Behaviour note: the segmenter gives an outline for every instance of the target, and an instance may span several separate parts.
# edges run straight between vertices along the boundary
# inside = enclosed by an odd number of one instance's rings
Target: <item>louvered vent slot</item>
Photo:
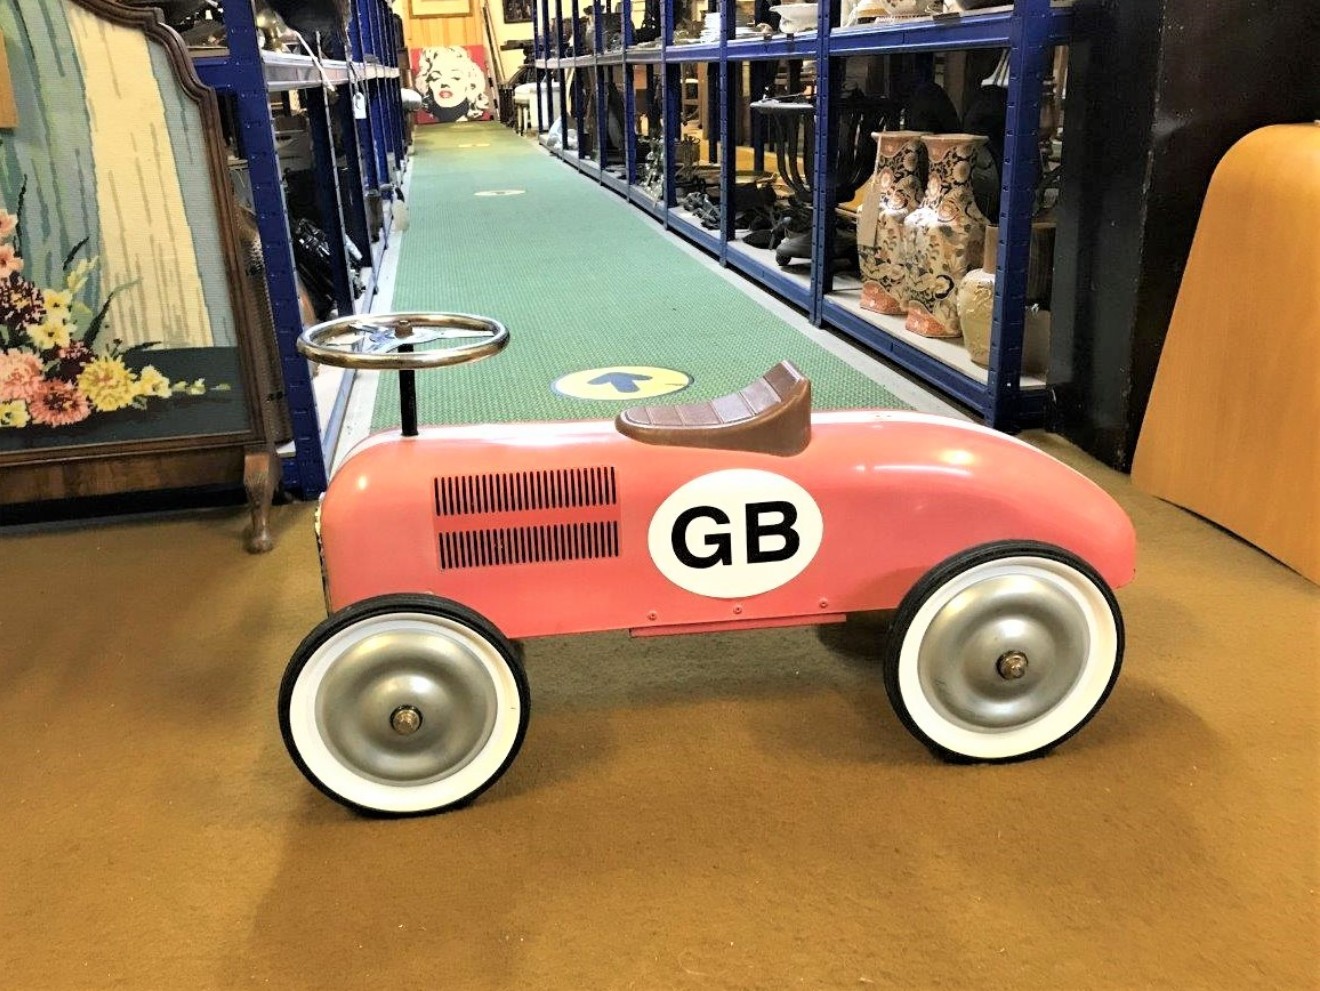
[[[439,537],[440,567],[445,570],[614,557],[619,555],[618,523],[614,521],[596,521],[553,525],[491,529],[441,533]]]
[[[541,471],[438,477],[434,482],[436,515],[445,517],[502,512],[513,512],[614,505],[617,501],[615,470],[612,466]]]

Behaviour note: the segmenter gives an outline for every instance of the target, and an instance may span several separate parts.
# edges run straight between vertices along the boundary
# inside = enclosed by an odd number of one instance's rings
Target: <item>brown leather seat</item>
[[[763,376],[738,392],[701,403],[628,408],[616,417],[616,427],[620,433],[639,441],[656,445],[745,451],[787,456],[798,454],[809,445],[811,430],[811,392],[809,380],[790,362],[784,361],[773,367]]]

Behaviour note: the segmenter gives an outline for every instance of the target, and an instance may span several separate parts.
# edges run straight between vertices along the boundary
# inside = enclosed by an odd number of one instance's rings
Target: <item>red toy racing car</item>
[[[1134,577],[1135,533],[1123,511],[1094,483],[1025,443],[977,425],[895,410],[811,412],[809,381],[785,362],[740,392],[706,403],[625,410],[613,421],[417,428],[412,372],[487,357],[507,344],[507,330],[495,321],[449,313],[334,320],[305,331],[299,349],[314,361],[401,372],[402,429],[375,435],[359,445],[333,477],[319,512],[318,529],[330,616],[307,636],[288,664],[278,703],[283,736],[296,765],[325,794],[357,810],[389,815],[435,813],[470,800],[497,780],[519,752],[529,717],[529,692],[516,641],[539,636],[620,629],[642,636],[839,622],[852,612],[897,609],[884,657],[885,688],[903,724],[936,754],[953,760],[1010,761],[1039,755],[1074,734],[1098,710],[1118,677],[1124,630],[1113,592]],[[458,340],[458,346],[414,352],[414,345]]]

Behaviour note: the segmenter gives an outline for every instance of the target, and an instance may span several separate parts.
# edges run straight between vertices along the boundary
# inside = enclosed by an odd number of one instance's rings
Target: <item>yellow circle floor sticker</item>
[[[652,398],[676,392],[688,387],[693,381],[692,376],[677,370],[646,366],[615,366],[591,369],[572,373],[555,380],[552,387],[558,394],[579,399],[610,401],[632,401]]]

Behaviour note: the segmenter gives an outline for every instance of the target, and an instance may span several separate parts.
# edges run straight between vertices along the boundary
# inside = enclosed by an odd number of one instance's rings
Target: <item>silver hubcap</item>
[[[971,729],[1003,729],[1023,725],[1041,716],[1058,704],[1081,677],[1090,645],[1086,617],[1074,599],[1052,581],[1039,576],[1003,575],[979,580],[956,594],[938,610],[922,642],[917,662],[923,693],[945,718]]]
[[[348,645],[327,672],[318,691],[315,714],[319,734],[337,759],[362,776],[386,784],[422,785],[455,773],[477,756],[491,737],[498,709],[496,687],[482,658],[494,648],[476,634],[400,629],[376,631]]]

